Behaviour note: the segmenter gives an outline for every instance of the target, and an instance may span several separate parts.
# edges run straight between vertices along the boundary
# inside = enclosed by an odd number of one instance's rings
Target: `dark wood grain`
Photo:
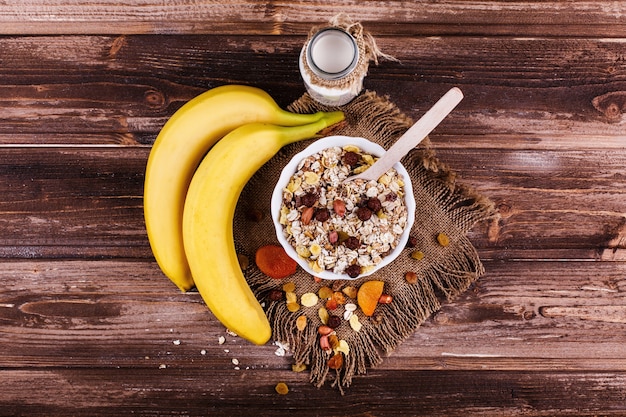
[[[308,33],[312,24],[321,24],[340,13],[348,13],[356,20],[364,22],[377,34],[438,35],[442,34],[499,36],[504,35],[529,36],[600,36],[619,37],[625,34],[624,21],[626,7],[622,2],[570,1],[563,3],[556,1],[490,1],[484,2],[450,1],[436,2],[370,1],[358,3],[358,8],[353,2],[295,1],[288,2],[270,1],[261,3],[248,1],[225,3],[213,0],[175,2],[145,1],[136,4],[115,2],[87,3],[78,1],[50,2],[43,0],[28,0],[23,2],[3,4],[0,10],[1,34],[90,34],[95,33],[118,34],[146,34],[225,33],[250,35]]]
[[[626,3],[617,1],[456,1],[278,2],[158,1],[102,2],[32,0],[0,3],[0,219],[0,416],[147,416],[170,415],[207,416],[416,416],[571,416],[626,415],[626,133]],[[329,385],[317,389],[308,382],[308,373],[292,373],[290,356],[276,356],[276,345],[254,346],[228,333],[207,309],[197,292],[183,294],[163,276],[153,259],[145,232],[142,199],[145,164],[155,137],[168,118],[189,99],[210,88],[232,82],[262,87],[284,108],[305,91],[297,69],[298,54],[309,30],[344,11],[375,35],[380,49],[400,60],[371,65],[364,87],[388,97],[415,120],[453,84],[466,94],[462,104],[431,134],[430,141],[440,160],[457,172],[459,182],[493,199],[502,218],[479,224],[468,234],[484,262],[486,274],[458,299],[448,302],[377,367],[356,378],[343,396]],[[278,381],[288,382],[290,394],[280,397],[273,389]]]

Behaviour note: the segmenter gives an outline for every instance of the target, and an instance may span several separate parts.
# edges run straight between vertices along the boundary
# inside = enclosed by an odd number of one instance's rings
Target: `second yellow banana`
[[[302,115],[282,110],[268,94],[259,88],[239,85],[226,85],[211,89],[193,99],[181,107],[166,123],[157,137],[149,156],[146,169],[144,188],[144,217],[149,241],[156,260],[163,273],[183,291],[189,290],[194,284],[183,249],[182,228],[182,215],[185,196],[193,174],[204,155],[217,141],[233,129],[250,122],[264,122],[287,126],[294,126],[314,122],[322,117],[323,113]]]
[[[247,283],[239,266],[233,238],[233,219],[236,205],[242,189],[255,172],[286,144],[313,137],[320,131],[342,120],[344,116],[342,112],[331,112],[317,122],[295,127],[286,127],[257,123],[245,125],[229,133],[214,146],[201,163],[192,179],[185,202],[183,217],[183,233],[184,247],[196,286],[207,305],[218,319],[229,329],[255,344],[265,344],[271,336],[271,329],[264,312]]]

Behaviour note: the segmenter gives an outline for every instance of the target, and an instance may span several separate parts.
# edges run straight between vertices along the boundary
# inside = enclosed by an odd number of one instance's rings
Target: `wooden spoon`
[[[463,94],[459,88],[453,87],[443,96],[411,127],[368,169],[361,173],[347,178],[343,181],[349,181],[357,179],[372,180],[377,180],[392,167],[395,163],[400,161],[410,150],[414,148],[436,127],[442,122],[445,118],[458,104],[463,98]]]

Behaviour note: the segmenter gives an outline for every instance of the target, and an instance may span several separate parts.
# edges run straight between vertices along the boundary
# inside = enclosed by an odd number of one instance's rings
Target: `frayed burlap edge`
[[[355,375],[365,374],[368,368],[381,364],[384,355],[391,352],[430,316],[441,308],[442,302],[450,301],[462,293],[485,272],[475,249],[465,235],[476,223],[497,217],[493,203],[487,198],[457,183],[455,174],[438,160],[427,139],[401,161],[411,176],[418,206],[423,202],[426,206],[435,204],[439,209],[432,213],[417,213],[413,231],[418,247],[429,246],[429,255],[418,261],[410,257],[412,249],[406,249],[401,256],[377,275],[343,283],[357,286],[370,279],[383,279],[386,283],[386,292],[393,295],[393,304],[379,305],[373,318],[362,317],[363,328],[357,333],[346,324],[336,330],[339,338],[347,341],[351,352],[344,356],[344,366],[338,371],[330,370],[327,365],[329,355],[319,348],[317,309],[307,314],[310,323],[302,332],[296,329],[296,320],[303,312],[289,312],[284,301],[268,302],[268,293],[281,287],[284,282],[270,279],[253,266],[246,271],[248,281],[258,298],[266,303],[266,312],[272,326],[274,340],[288,345],[296,365],[306,364],[310,372],[310,381],[319,388],[329,381],[343,393],[350,386]],[[346,113],[347,126],[336,134],[364,137],[377,142],[387,148],[413,124],[412,120],[401,112],[393,103],[373,92],[365,92],[348,104],[339,108]],[[278,171],[297,152],[309,144],[310,142],[288,146],[248,184],[253,190],[274,188],[276,172],[268,178],[266,170]],[[306,94],[290,106],[289,110],[300,113],[336,110],[317,103]],[[261,244],[275,242],[275,238],[250,230],[241,231],[239,236],[248,240],[258,239],[242,250],[250,253]],[[312,277],[299,270],[293,279],[302,287],[301,292],[315,292],[323,285],[337,285],[332,282],[314,283]],[[433,221],[449,236],[451,244],[446,247],[431,244],[434,237]],[[407,270],[417,272],[418,282],[410,285],[403,277]],[[269,198],[256,196],[257,201],[264,201]]]

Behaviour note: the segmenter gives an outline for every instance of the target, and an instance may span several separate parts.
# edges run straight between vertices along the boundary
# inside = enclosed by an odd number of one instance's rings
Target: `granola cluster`
[[[353,278],[374,268],[390,252],[396,247],[407,224],[407,211],[404,199],[404,184],[402,176],[393,168],[375,181],[354,180],[342,183],[349,176],[362,172],[375,162],[377,158],[352,145],[342,147],[330,147],[308,157],[300,162],[295,173],[284,190],[279,222],[283,227],[283,234],[299,256],[307,260],[312,270],[319,272],[325,270],[338,274],[346,274]]]

